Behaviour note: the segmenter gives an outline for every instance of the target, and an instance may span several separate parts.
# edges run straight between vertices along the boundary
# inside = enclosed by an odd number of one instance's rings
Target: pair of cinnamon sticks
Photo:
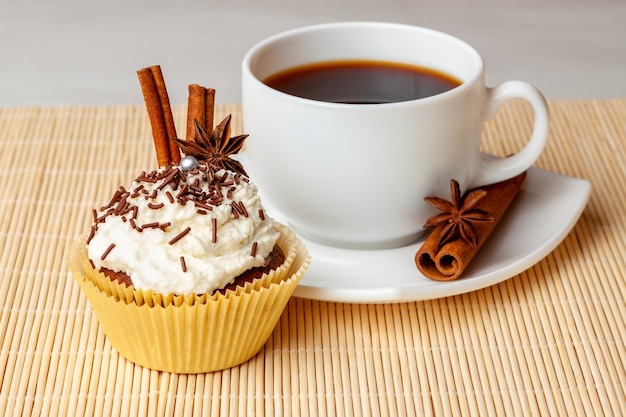
[[[140,69],[137,73],[149,118],[159,167],[179,163],[181,158],[179,147],[172,139],[177,137],[172,111],[163,75],[160,66],[156,65]],[[213,129],[214,117],[214,107],[215,89],[206,88],[197,84],[190,84],[189,88],[186,133],[186,140],[193,141],[195,134],[195,127],[194,120],[210,131]]]
[[[446,224],[442,224],[434,228],[416,254],[415,259],[416,266],[426,277],[438,281],[451,281],[459,278],[493,231],[519,192],[528,173],[525,172],[507,180],[479,188],[485,192],[485,196],[476,207],[478,209],[493,216],[493,221],[477,222],[473,226],[476,237],[476,242],[468,242],[460,238],[454,239],[445,243],[440,243],[440,238]],[[474,190],[468,190],[467,195]]]

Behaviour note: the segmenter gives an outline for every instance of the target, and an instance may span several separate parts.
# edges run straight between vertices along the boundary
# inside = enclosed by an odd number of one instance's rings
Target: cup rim
[[[451,34],[422,26],[389,22],[367,21],[343,21],[318,24],[299,27],[280,32],[265,38],[254,45],[246,52],[241,63],[242,77],[250,80],[254,86],[261,89],[267,93],[275,95],[283,99],[290,100],[295,102],[339,109],[351,109],[356,108],[360,109],[412,105],[419,103],[430,103],[444,99],[451,95],[456,95],[470,88],[484,73],[484,60],[475,48],[465,41]],[[417,31],[444,38],[459,45],[477,58],[478,67],[473,75],[462,81],[460,85],[442,93],[422,98],[396,102],[363,104],[339,103],[310,99],[285,93],[268,86],[254,74],[251,67],[252,61],[263,49],[279,41],[293,36],[326,29],[345,28],[348,27],[362,28],[367,27],[387,28]]]

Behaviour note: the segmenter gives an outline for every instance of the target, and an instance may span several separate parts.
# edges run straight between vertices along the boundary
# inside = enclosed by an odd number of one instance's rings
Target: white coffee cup
[[[462,190],[511,178],[529,168],[542,152],[548,135],[548,110],[544,97],[537,89],[525,82],[509,80],[492,89],[486,86],[484,64],[478,52],[466,43],[450,35],[420,27],[389,23],[363,22],[346,22],[317,25],[293,30],[270,37],[253,47],[245,56],[242,63],[242,94],[244,131],[250,135],[245,148],[246,167],[251,178],[283,219],[301,236],[325,245],[352,248],[380,249],[398,247],[415,241],[423,233],[423,224],[435,211],[423,199],[428,196],[450,197],[450,179],[458,180]],[[280,71],[310,63],[354,59],[396,62],[430,68],[450,75],[461,81],[461,85],[443,93],[416,100],[377,104],[343,104],[300,98],[268,87],[262,80]],[[534,128],[528,144],[515,155],[501,159],[487,157],[479,151],[484,122],[494,115],[504,101],[518,98],[525,99],[534,111]]]

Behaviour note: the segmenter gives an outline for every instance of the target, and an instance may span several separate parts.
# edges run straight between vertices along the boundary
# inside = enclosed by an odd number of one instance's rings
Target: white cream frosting
[[[279,235],[274,229],[272,218],[266,217],[255,185],[245,177],[230,171],[220,170],[214,174],[217,181],[207,181],[206,165],[201,165],[202,169],[188,172],[181,171],[178,167],[162,168],[147,175],[161,177],[174,173],[186,179],[179,181],[168,182],[166,178],[153,182],[143,180],[141,175],[121,197],[94,213],[95,220],[88,243],[88,255],[97,269],[103,267],[128,274],[131,278],[135,288],[164,293],[190,294],[195,293],[210,293],[225,286],[241,273],[253,267],[261,266],[271,251]],[[190,187],[197,184],[199,199],[204,199],[203,208],[187,200],[183,205],[176,195],[192,193],[181,193],[183,183]],[[223,196],[220,202],[207,203],[206,196],[218,189]],[[188,232],[176,242],[171,241],[188,228]],[[125,210],[121,205],[126,202],[130,204]],[[238,205],[238,209],[233,208],[232,202]],[[199,210],[207,214],[199,214]]]

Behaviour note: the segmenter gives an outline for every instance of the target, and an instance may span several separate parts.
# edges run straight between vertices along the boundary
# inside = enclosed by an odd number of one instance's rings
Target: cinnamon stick
[[[204,127],[205,123],[205,88],[197,84],[192,84],[188,86],[188,99],[186,140],[193,141],[195,134],[195,129],[194,120]]]
[[[158,92],[163,112],[166,129],[169,148],[170,152],[171,162],[177,164],[180,162],[181,157],[179,148],[173,140],[177,135],[169,98],[160,66],[152,66],[151,68]]]
[[[462,239],[455,239],[440,246],[439,241],[440,234],[444,225],[440,225],[433,229],[415,256],[416,267],[427,277],[437,281],[451,281],[460,277],[479,250],[486,241],[519,192],[526,177],[526,171],[521,174],[505,181],[481,187],[487,194],[476,207],[491,214],[496,218],[494,222],[481,222],[473,225],[477,238],[477,244],[473,246]]]
[[[207,130],[211,132],[214,126],[214,108],[215,90],[211,88],[205,88],[205,126]]]
[[[206,88],[197,84],[191,84],[188,88],[189,93],[188,97],[187,124],[186,139],[193,141],[195,134],[195,127],[194,120],[198,122],[198,123],[212,132],[213,126],[215,89]]]
[[[171,139],[177,136],[175,129],[170,103],[160,65],[142,68],[137,72],[148,114],[152,130],[158,165],[163,166],[180,161],[180,153],[177,146]]]

